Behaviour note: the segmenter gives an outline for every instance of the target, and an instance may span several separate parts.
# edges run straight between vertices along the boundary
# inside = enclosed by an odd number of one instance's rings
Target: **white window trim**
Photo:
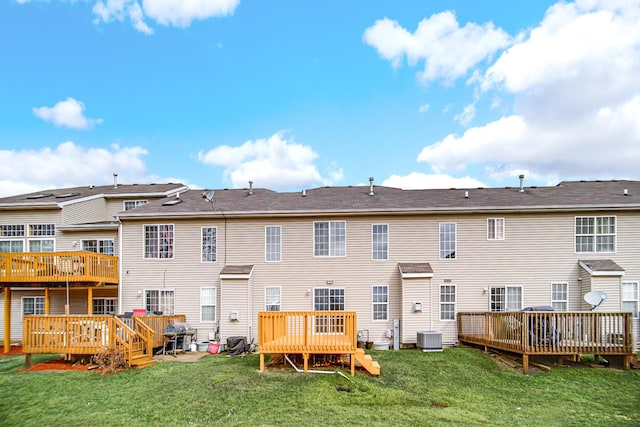
[[[95,314],[96,314],[93,309],[93,302],[97,300],[110,300],[114,301],[115,312],[116,311],[117,313],[118,299],[117,297],[93,297],[92,300],[92,313]]]
[[[371,225],[371,257],[372,261],[379,262],[389,261],[389,239],[390,241],[389,233],[389,228],[390,228],[388,223],[376,223]],[[386,258],[374,258],[374,226],[386,226],[386,243],[387,247],[386,254]]]
[[[147,301],[146,303],[147,292],[152,291],[158,291],[160,296],[160,293],[167,292],[172,292],[173,294],[173,305],[172,309],[173,313],[170,314],[175,314],[176,312],[175,308],[176,298],[176,292],[174,288],[145,288],[143,291],[143,303],[142,301],[143,308],[147,309]],[[163,314],[167,315],[170,313],[167,313],[163,310],[157,310],[159,311],[163,311]]]
[[[438,250],[439,260],[446,261],[453,261],[458,259],[458,251],[457,236],[458,238],[457,223],[455,222],[442,222],[438,224]],[[443,225],[455,225],[455,235],[454,244],[455,248],[454,252],[455,256],[451,258],[446,258],[448,257],[443,258],[442,256],[441,249],[440,228]]]
[[[633,319],[637,320],[640,316],[640,282],[636,281],[624,281],[621,285],[621,309],[624,302],[636,302],[636,310],[633,314]],[[623,293],[624,289],[624,284],[634,284],[636,288],[636,300],[631,300],[623,299],[624,297]]]
[[[325,289],[329,290],[330,293],[331,291],[332,290],[342,290],[343,297],[344,301],[344,306],[343,310],[330,310],[329,308],[329,311],[346,311],[347,304],[346,295],[346,288],[344,287],[337,287],[323,286],[319,286],[321,287],[316,287],[312,289],[312,299],[311,297],[312,310],[315,311],[316,304],[315,300],[316,298],[315,291],[319,289]]]
[[[24,310],[24,300],[27,299],[42,299],[43,301],[42,305],[43,307],[43,314],[45,313],[46,309],[45,304],[46,306],[46,303],[45,296],[41,295],[35,295],[31,296],[22,296],[21,299],[20,312],[21,310],[21,318],[25,317]],[[39,315],[41,314],[36,314]]]
[[[501,241],[506,240],[506,222],[504,217],[491,217],[487,219],[487,241]],[[494,230],[493,237],[489,237],[489,222],[493,220],[494,222]],[[497,221],[502,221],[502,236],[498,238],[497,232],[498,228],[497,227]]]
[[[95,241],[96,243],[96,249],[99,250],[99,243],[102,242],[111,242],[113,247],[113,253],[114,257],[116,255],[116,251],[115,240],[112,238],[85,238],[80,240],[80,248],[84,250],[83,247],[84,247],[84,243],[90,241]],[[95,252],[101,254],[105,254],[102,252]]]
[[[201,323],[208,324],[213,324],[217,323],[218,312],[217,293],[217,287],[211,286],[200,287],[200,298],[199,302],[200,316],[199,318]],[[213,305],[215,313],[214,320],[203,320],[203,314],[202,309],[203,305],[202,296],[203,289],[213,289],[214,301]],[[175,300],[175,293],[174,298]]]
[[[556,303],[560,302],[561,303],[565,303],[567,308],[565,311],[569,311],[569,286],[567,282],[552,282],[550,285],[550,301],[552,308],[554,302]],[[553,297],[553,289],[554,285],[564,285],[566,289],[566,299],[564,300],[554,300]]]
[[[499,311],[491,311],[491,294],[492,289],[501,288],[505,288],[505,297],[507,299],[506,290],[508,288],[521,288],[520,295],[521,299],[520,300],[520,306],[521,304],[520,311],[524,306],[525,297],[524,292],[524,285],[495,285],[489,287],[488,298],[488,312],[507,312],[511,310]],[[505,298],[505,303],[505,305],[507,301]]]
[[[457,286],[454,284],[440,284],[439,287],[438,300],[439,298],[439,321],[444,322],[456,322],[457,312]],[[444,302],[441,300],[442,294],[442,288],[447,286],[453,287],[454,291],[454,299],[453,303],[449,302]],[[453,315],[454,313],[453,319],[442,319],[442,306],[446,304],[447,305],[453,305]]]
[[[27,225],[27,231],[28,237],[43,238],[48,238],[46,237],[55,238],[56,234],[56,230],[57,228],[55,224],[56,223],[31,223]],[[34,236],[32,228],[35,226],[45,226],[48,228],[52,228],[53,230],[53,234],[41,234],[35,235]]]
[[[216,226],[202,226],[200,229],[200,262],[203,264],[209,264],[218,262],[218,227]],[[202,234],[204,229],[215,229],[216,241],[215,247],[216,251],[215,261],[207,261],[203,260],[204,251],[202,239],[203,235]],[[175,233],[175,228],[174,230],[174,235]],[[175,242],[174,245],[175,247]]]
[[[123,203],[123,211],[129,210],[126,207],[126,204],[129,203],[134,203],[135,206],[134,207],[129,209],[133,209],[146,204],[148,203],[148,200],[140,199],[142,200],[124,200]]]
[[[325,221],[314,221],[312,226],[313,240],[313,244],[312,249],[314,258],[343,258],[347,256],[347,242],[348,238],[347,233],[347,224],[346,220],[329,220]],[[315,242],[316,238],[315,229],[315,223],[329,223],[327,224],[336,223],[344,223],[344,255],[331,255],[331,227],[329,224],[329,243],[329,255],[316,255],[316,247]]]
[[[618,230],[619,226],[618,219],[616,215],[583,215],[579,216],[575,216],[573,223],[573,230],[574,242],[573,240],[574,252],[576,254],[613,254],[617,253],[618,246],[617,242]],[[596,234],[597,222],[597,218],[614,218],[615,222],[615,232],[613,236],[614,237],[613,241],[614,249],[613,251],[597,251],[597,238],[598,234]],[[576,220],[579,218],[594,218],[594,223],[593,246],[590,251],[577,251],[576,239],[578,236],[576,232]],[[580,236],[586,236],[588,235],[582,234]]]
[[[278,289],[279,299],[279,305],[278,303],[279,308],[280,309],[276,311],[282,311],[282,290],[281,286],[265,286],[264,297],[264,307],[265,311],[274,311],[272,310],[268,310],[269,303],[268,305],[267,300],[267,289]]]
[[[51,241],[53,242],[53,246],[51,251],[49,252],[55,252],[56,250],[56,239],[54,238],[50,238],[44,237],[42,238],[31,238],[27,239],[26,249],[30,252],[30,243],[33,242]],[[41,250],[39,251],[33,251],[36,252],[44,252]],[[42,246],[42,243],[39,245]]]
[[[26,228],[24,224],[4,224],[0,225],[0,230],[2,230],[6,227],[13,228],[17,228],[22,227],[22,233],[21,233],[14,235],[4,235],[0,232],[0,239],[24,238],[26,237],[26,232],[27,234]]]
[[[389,322],[389,298],[390,300],[389,291],[389,285],[384,284],[382,285],[372,285],[371,290],[371,318],[372,322]],[[373,302],[374,290],[377,287],[382,287],[386,288],[386,295],[387,299],[385,303],[379,302]],[[384,304],[386,307],[385,319],[374,319],[374,307],[376,304],[380,305]]]
[[[10,246],[11,246],[11,242],[21,242],[22,244],[22,254],[27,249],[26,240],[24,239],[18,239],[4,238],[0,238],[0,241],[5,242],[10,242]]]
[[[148,223],[142,225],[142,259],[146,261],[160,261],[158,262],[173,260],[176,258],[176,229],[175,224],[171,223]],[[146,227],[151,226],[159,227],[160,226],[164,226],[167,225],[171,225],[173,230],[172,245],[172,257],[167,258],[157,257],[146,257]]]
[[[282,262],[282,225],[266,225],[264,228],[264,258],[265,262],[271,263],[275,263]],[[267,259],[268,250],[267,233],[268,228],[279,228],[279,247],[278,260],[271,260]],[[315,237],[315,231],[314,234]]]

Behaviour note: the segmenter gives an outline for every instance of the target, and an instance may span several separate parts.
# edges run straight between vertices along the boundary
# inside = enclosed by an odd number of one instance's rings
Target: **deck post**
[[[26,353],[25,356],[25,360],[24,369],[28,369],[32,366],[31,359],[31,353]]]
[[[304,366],[303,366],[305,374],[308,370],[308,365],[309,357],[309,353],[303,353]]]
[[[4,287],[4,353],[9,353],[10,349],[11,333],[11,291],[9,286]]]
[[[525,374],[528,374],[529,364],[529,355],[527,354],[523,354],[523,369]]]
[[[264,353],[260,353],[260,371],[264,371]]]
[[[353,353],[351,354],[350,355],[350,364],[351,376],[355,376],[355,354]]]
[[[93,306],[92,302],[93,298],[93,289],[90,285],[87,289],[87,302],[88,300],[87,307],[87,315],[93,315]]]

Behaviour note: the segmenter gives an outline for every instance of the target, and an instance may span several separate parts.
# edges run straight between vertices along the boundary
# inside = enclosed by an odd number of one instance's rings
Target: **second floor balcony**
[[[87,251],[66,251],[64,252],[14,252],[0,253],[0,284],[55,283],[75,283],[80,282],[93,283],[118,284],[118,257],[105,255]]]

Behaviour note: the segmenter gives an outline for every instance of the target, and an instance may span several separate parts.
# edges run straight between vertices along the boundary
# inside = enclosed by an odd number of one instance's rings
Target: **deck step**
[[[380,375],[380,366],[378,362],[373,360],[371,356],[367,354],[365,354],[363,349],[357,348],[353,356],[358,363],[371,374],[376,376]]]
[[[157,361],[150,356],[146,355],[140,355],[133,357],[131,363],[131,368],[140,369],[150,366],[154,365]]]

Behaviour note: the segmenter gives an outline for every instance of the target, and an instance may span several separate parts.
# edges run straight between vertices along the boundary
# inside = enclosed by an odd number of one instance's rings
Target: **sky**
[[[0,197],[60,187],[113,184],[115,172],[119,184],[181,182],[192,188],[246,188],[252,180],[254,188],[291,191],[324,186],[367,185],[371,176],[376,184],[404,188],[462,188],[518,186],[518,175],[525,174],[525,185],[555,185],[563,180],[640,178],[640,0],[513,1],[509,0],[460,1],[306,0],[4,0],[0,8]]]

